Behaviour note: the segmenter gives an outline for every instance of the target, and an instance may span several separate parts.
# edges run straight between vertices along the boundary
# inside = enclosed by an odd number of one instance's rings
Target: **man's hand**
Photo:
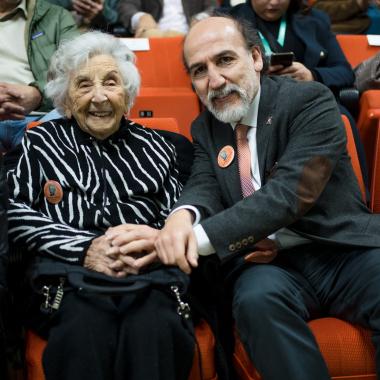
[[[137,274],[137,271],[121,262],[118,262],[113,258],[106,254],[111,247],[111,246],[108,238],[104,235],[95,238],[92,242],[86,253],[84,263],[84,267],[88,269],[102,273],[114,277],[124,277],[128,274]]]
[[[97,15],[102,13],[103,9],[103,1],[83,0],[73,0],[72,2],[73,8],[75,11],[83,17],[83,21],[87,24],[90,24],[91,22]]]
[[[157,260],[157,255],[154,244],[159,232],[160,231],[146,225],[125,224],[117,226],[109,228],[105,234],[111,246],[111,248],[107,251],[107,255],[114,258],[137,271]]]
[[[262,240],[255,244],[255,251],[249,254],[244,257],[245,261],[256,263],[266,264],[270,262],[276,258],[278,251],[276,245],[271,239],[267,238]]]
[[[299,62],[293,62],[290,66],[286,67],[279,65],[269,66],[268,70],[268,74],[277,75],[286,75],[291,77],[294,79],[304,81],[313,81],[314,79],[312,72]]]
[[[185,209],[181,209],[170,216],[167,220],[164,228],[159,233],[155,246],[158,256],[163,263],[167,265],[176,265],[183,271],[189,275],[191,272],[191,267],[197,267],[198,263],[197,243],[195,235],[192,228],[193,218],[192,213]]]
[[[10,88],[7,83],[0,83],[0,120],[4,120],[8,119],[15,120],[13,119],[20,120],[25,118],[25,110],[22,106],[17,103],[20,102],[20,94],[16,93]]]
[[[157,24],[153,17],[149,14],[145,14],[140,17],[135,33],[134,37],[147,37],[146,33],[150,30],[154,30],[159,31],[158,25]]]
[[[0,119],[24,119],[25,115],[38,108],[42,100],[42,96],[38,89],[32,86],[16,84],[0,83]]]

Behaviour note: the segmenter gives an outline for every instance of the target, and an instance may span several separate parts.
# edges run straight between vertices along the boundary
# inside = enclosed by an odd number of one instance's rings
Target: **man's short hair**
[[[210,17],[219,17],[227,19],[232,21],[239,32],[242,36],[246,46],[247,50],[251,51],[253,47],[258,47],[261,53],[263,61],[263,72],[267,71],[268,65],[265,55],[265,51],[257,30],[251,23],[244,19],[240,18],[234,17],[219,10],[215,10]],[[183,55],[183,60],[186,70],[189,71],[189,70],[184,54]]]

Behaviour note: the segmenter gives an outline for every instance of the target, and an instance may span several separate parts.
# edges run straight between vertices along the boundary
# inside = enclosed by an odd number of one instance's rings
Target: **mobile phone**
[[[285,67],[291,65],[294,59],[294,53],[292,52],[281,52],[277,53],[272,53],[270,57],[270,65],[281,65]]]

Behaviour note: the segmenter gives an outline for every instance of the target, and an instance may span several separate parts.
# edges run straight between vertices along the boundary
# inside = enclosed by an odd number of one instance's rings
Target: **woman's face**
[[[71,74],[68,93],[68,97],[65,107],[65,115],[69,118],[74,117],[82,130],[97,138],[102,140],[108,137],[118,130],[120,126],[120,122],[124,114],[127,110],[127,103],[128,97],[124,89],[124,84],[117,64],[113,57],[106,55],[98,55],[91,58],[76,71]]]
[[[251,0],[251,4],[255,12],[258,16],[264,20],[269,21],[275,21],[279,19],[286,13],[290,3],[290,0]]]

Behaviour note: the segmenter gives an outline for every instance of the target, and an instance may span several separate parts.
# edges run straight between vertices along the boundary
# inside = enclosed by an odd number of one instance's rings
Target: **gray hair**
[[[52,100],[54,105],[61,114],[64,114],[64,106],[69,86],[70,73],[74,72],[89,59],[98,55],[109,55],[114,58],[119,68],[124,84],[124,89],[128,95],[128,112],[132,106],[139,90],[140,84],[140,76],[135,65],[135,54],[122,42],[118,38],[111,35],[97,31],[91,31],[82,34],[71,40],[66,40],[61,43],[51,59],[48,75],[48,82],[45,87],[45,94]]]

